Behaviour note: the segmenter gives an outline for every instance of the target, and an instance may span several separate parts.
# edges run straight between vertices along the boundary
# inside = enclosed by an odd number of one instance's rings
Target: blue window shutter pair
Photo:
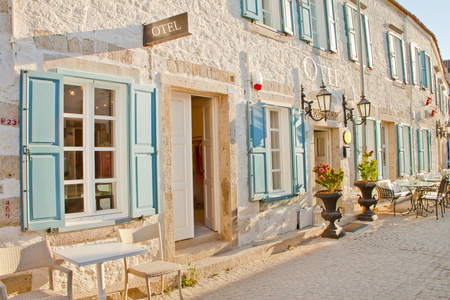
[[[262,22],[263,17],[262,8],[262,0],[241,0],[242,8],[242,16],[256,21]],[[281,0],[282,24],[283,32],[289,35],[294,35],[293,14],[293,0]]]
[[[311,17],[311,11],[310,0],[300,0],[299,3],[298,10],[299,8],[298,16],[299,14],[300,34],[300,38],[305,41],[309,42],[313,41],[313,33]]]
[[[254,104],[248,103],[248,112],[247,116],[248,122],[248,139],[249,151],[248,155],[249,165],[249,188],[250,200],[265,200],[269,198],[269,189],[268,178],[269,174],[268,159],[268,147],[266,121],[266,108],[263,103],[259,102]],[[305,145],[305,133],[304,118],[303,114],[298,113],[291,109],[291,123],[292,127],[291,132],[291,152],[293,176],[292,180],[293,184],[293,194],[298,194],[306,190],[307,182],[306,176]]]
[[[154,215],[157,211],[157,201],[158,197],[157,188],[157,180],[158,176],[157,172],[156,141],[157,134],[156,121],[156,102],[154,88],[144,86],[132,85],[132,89],[130,105],[130,135],[131,149],[130,168],[131,204],[131,217],[135,218],[141,216]]]
[[[398,124],[397,127],[397,137],[398,157],[398,175],[400,176],[404,176],[405,174],[405,150],[404,146],[403,129],[403,125]]]
[[[426,53],[425,51],[421,51],[421,55],[422,69],[422,86],[423,88],[427,88],[428,87],[427,72],[427,66],[426,62],[427,58],[426,57]]]
[[[21,151],[22,173],[22,226],[24,230],[35,230],[59,227],[64,225],[63,164],[64,159],[63,146],[63,97],[64,93],[63,82],[63,75],[33,71],[22,71],[21,76],[21,136],[22,146]]]
[[[377,159],[378,179],[379,180],[383,179],[383,175],[382,150],[382,139],[381,135],[382,129],[381,122],[379,121],[375,121],[375,132],[376,150],[376,154],[375,158]]]
[[[65,222],[64,211],[64,178],[63,105],[64,97],[63,74],[46,72],[30,71],[23,71],[21,75],[21,126],[22,198],[22,225],[24,230],[36,230],[63,227]],[[154,214],[157,206],[156,157],[156,115],[154,91],[146,87],[135,86],[129,89],[130,111],[130,132],[131,150],[130,161],[131,217]]]
[[[293,194],[299,194],[303,191],[306,191],[307,184],[306,177],[306,167],[305,144],[305,131],[304,116],[303,112],[298,112],[294,109],[291,109],[292,129],[292,140],[293,168]]]

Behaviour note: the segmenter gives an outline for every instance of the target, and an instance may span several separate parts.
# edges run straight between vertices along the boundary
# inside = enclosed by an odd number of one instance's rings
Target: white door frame
[[[381,127],[381,136],[382,156],[382,175],[383,179],[388,179],[389,177],[389,145],[388,147],[389,142],[388,129],[388,125],[382,122]],[[383,133],[384,135],[384,143],[383,140]],[[386,163],[386,166],[383,164]],[[384,153],[384,158],[383,156]]]
[[[331,145],[331,129],[325,128],[314,128],[313,132],[314,146],[314,165],[313,167],[317,166],[319,162],[316,161],[317,155],[316,134],[323,134],[325,135],[326,149],[326,161],[325,163],[330,165],[332,164]],[[315,190],[317,190],[317,183],[315,186]]]

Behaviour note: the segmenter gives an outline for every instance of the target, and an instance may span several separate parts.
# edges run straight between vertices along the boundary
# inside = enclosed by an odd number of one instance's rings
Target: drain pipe
[[[12,81],[10,82],[14,83],[15,79],[16,56],[16,52],[15,31],[15,17],[14,0],[7,0],[7,2],[10,14],[11,20],[11,35],[10,40],[12,55],[12,66],[13,70],[12,75]]]

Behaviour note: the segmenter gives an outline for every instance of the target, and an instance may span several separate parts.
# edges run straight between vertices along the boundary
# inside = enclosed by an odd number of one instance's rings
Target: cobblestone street
[[[385,215],[380,215],[380,220],[372,223],[368,226],[353,233],[349,232],[344,238],[337,240],[318,238],[282,253],[270,256],[270,258],[220,273],[212,277],[199,280],[196,286],[183,289],[185,299],[450,299],[450,214],[437,220],[432,213],[428,217],[402,216]],[[174,290],[168,295],[158,295],[154,299],[179,299],[178,290]]]

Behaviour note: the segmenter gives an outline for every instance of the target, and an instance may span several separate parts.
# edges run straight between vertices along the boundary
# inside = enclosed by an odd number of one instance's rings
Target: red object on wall
[[[436,110],[432,110],[430,114],[432,118],[433,116],[434,118],[434,116],[436,112]]]
[[[262,88],[262,84],[255,84],[254,87],[254,89],[259,90],[263,89]]]
[[[429,97],[427,97],[426,104],[426,106],[431,104],[432,103],[432,99]]]

